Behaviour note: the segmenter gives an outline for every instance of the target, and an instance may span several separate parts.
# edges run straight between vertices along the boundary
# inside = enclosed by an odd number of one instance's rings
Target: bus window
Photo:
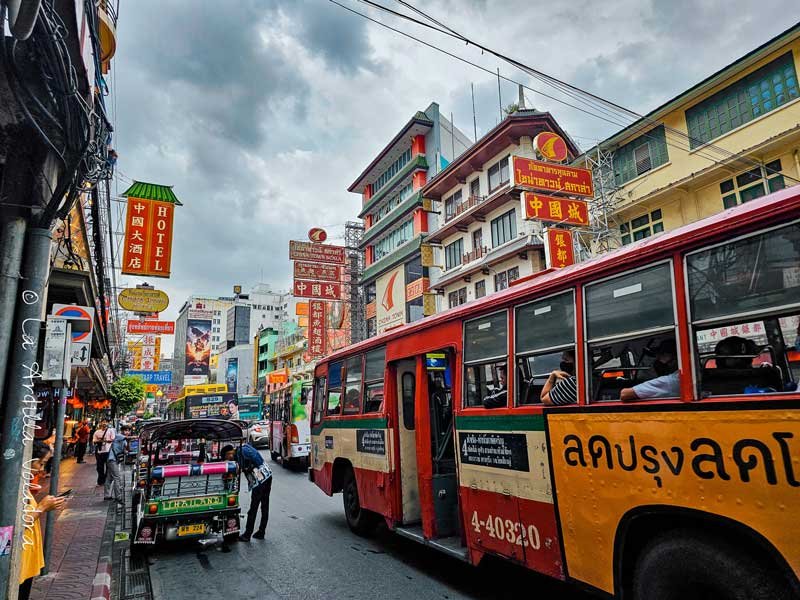
[[[800,360],[800,319],[797,308],[800,304],[800,223],[791,225],[690,254],[687,259],[690,308],[700,379],[701,396],[791,392],[797,390]]]
[[[327,406],[326,415],[337,415],[340,413],[341,403],[340,403],[342,383],[342,362],[333,363],[329,366],[328,375]]]
[[[507,313],[504,311],[485,317],[466,322],[464,330],[464,362],[465,368],[464,407],[479,407],[492,408],[505,407],[507,403]]]
[[[412,431],[415,429],[415,376],[411,373],[405,373],[402,377],[402,391],[403,419],[405,429]]]
[[[380,412],[383,406],[384,388],[385,348],[382,348],[369,352],[365,356],[364,413]]]
[[[314,388],[313,419],[313,424],[317,424],[321,422],[325,406],[325,391],[326,377],[320,377],[315,379]]]
[[[346,414],[356,414],[360,412],[361,408],[362,386],[362,371],[363,355],[358,355],[347,359],[346,364],[345,376],[346,378],[344,404],[343,412]]]
[[[662,264],[586,286],[586,323],[588,354],[591,371],[591,399],[595,401],[628,400],[678,397],[680,391],[678,377],[678,355],[675,343],[675,323],[672,279],[670,264]]]
[[[575,364],[573,360],[569,368],[563,359],[561,354],[568,351],[574,356],[575,333],[574,306],[574,293],[570,291],[553,297],[517,307],[515,315],[515,353],[517,365],[517,405],[540,404],[542,391],[552,372],[563,371],[562,367],[573,370],[570,375],[575,375]]]

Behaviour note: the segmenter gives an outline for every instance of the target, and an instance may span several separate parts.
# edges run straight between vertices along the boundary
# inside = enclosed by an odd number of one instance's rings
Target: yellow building
[[[605,195],[613,238],[624,244],[692,222],[738,204],[800,182],[800,89],[798,85],[798,66],[800,62],[800,28],[798,24],[679,95],[576,159],[572,164],[604,169],[607,186]]]

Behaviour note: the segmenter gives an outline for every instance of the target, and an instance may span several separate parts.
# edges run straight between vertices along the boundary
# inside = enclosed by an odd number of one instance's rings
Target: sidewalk
[[[74,458],[67,459],[61,463],[59,490],[73,489],[73,496],[67,500],[65,509],[57,514],[52,550],[47,568],[49,574],[35,579],[30,600],[73,600],[108,599],[110,592],[111,554],[116,518],[115,503],[103,501],[103,488],[96,485],[96,474],[94,457],[87,454],[85,464],[77,464]]]

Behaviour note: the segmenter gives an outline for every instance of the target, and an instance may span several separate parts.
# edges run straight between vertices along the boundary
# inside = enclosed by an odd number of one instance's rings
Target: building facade
[[[254,347],[252,343],[230,347],[218,356],[216,371],[216,383],[226,383],[229,391],[246,395],[255,393],[255,386],[252,377],[252,370]]]
[[[421,191],[429,179],[441,171],[473,143],[440,114],[438,104],[433,103],[423,112],[417,112],[382,150],[348,189],[362,195],[362,208],[359,218],[363,219],[365,229],[360,246],[365,255],[365,269],[360,284],[363,288],[366,302],[367,335],[372,336],[393,327],[418,320],[423,316],[423,292],[427,290],[429,276],[426,267],[422,267],[420,246],[429,230],[428,213],[423,209]]]
[[[423,197],[430,200],[438,213],[433,221],[432,231],[427,235],[426,243],[432,245],[435,265],[430,268],[430,288],[436,292],[436,311],[448,309],[506,288],[515,280],[545,268],[541,222],[525,221],[520,198],[520,190],[514,187],[510,159],[512,155],[537,158],[532,141],[538,133],[545,131],[555,132],[565,139],[570,157],[578,155],[577,148],[549,113],[523,109],[511,114],[422,188]]]
[[[611,246],[630,243],[702,218],[779,189],[797,184],[800,179],[800,89],[798,85],[798,66],[800,62],[800,25],[796,25],[651,112],[643,118],[588,151],[573,162],[577,166],[594,166],[605,185],[596,187],[596,203],[606,206]]]

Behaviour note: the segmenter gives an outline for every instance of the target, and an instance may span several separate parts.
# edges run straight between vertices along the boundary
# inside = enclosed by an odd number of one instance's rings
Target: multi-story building
[[[699,219],[800,181],[800,88],[798,84],[798,65],[800,61],[800,25],[796,25],[685,91],[577,158],[573,163],[579,166],[598,162],[605,180],[603,201],[609,216],[609,232],[616,243],[627,244]]]
[[[423,112],[417,112],[380,152],[348,189],[362,195],[362,209],[359,217],[363,219],[365,231],[360,245],[365,254],[365,269],[361,282],[366,298],[367,335],[371,336],[390,328],[423,318],[423,293],[427,288],[428,272],[421,264],[420,245],[429,230],[428,213],[423,210],[421,191],[429,179],[438,173],[471,145],[472,141],[440,114],[438,104],[433,103]]]
[[[255,392],[255,386],[252,377],[252,370],[254,347],[252,343],[233,346],[219,355],[216,368],[216,383],[224,383],[228,385],[228,391],[244,394],[251,394]]]
[[[266,376],[274,367],[274,363],[270,362],[270,357],[274,352],[274,346],[278,337],[278,333],[277,329],[271,328],[265,328],[260,330],[254,338],[255,370],[253,377],[257,392],[263,392],[266,387]]]
[[[211,354],[216,356],[234,345],[250,343],[261,328],[277,328],[286,321],[296,320],[295,311],[296,300],[288,291],[272,291],[268,284],[256,284],[249,293],[226,297],[210,297],[193,295],[183,304],[176,321],[173,375],[173,383],[180,386],[185,384],[185,375],[186,339],[188,319],[193,318],[207,319],[211,321],[210,340]],[[233,329],[229,336],[229,328],[228,317],[229,313],[236,316],[236,320],[231,322]],[[209,368],[209,376],[213,378],[216,370]],[[194,379],[191,383],[202,383]],[[247,312],[246,323],[244,316]]]
[[[545,268],[541,223],[524,220],[520,199],[520,190],[514,187],[511,175],[510,156],[536,157],[532,141],[540,131],[553,131],[565,139],[570,156],[576,156],[579,151],[549,113],[522,109],[511,114],[424,186],[421,190],[423,197],[434,202],[439,214],[425,242],[434,246],[434,267],[430,267],[430,287],[437,292],[437,310],[443,310],[506,288],[514,280]]]

